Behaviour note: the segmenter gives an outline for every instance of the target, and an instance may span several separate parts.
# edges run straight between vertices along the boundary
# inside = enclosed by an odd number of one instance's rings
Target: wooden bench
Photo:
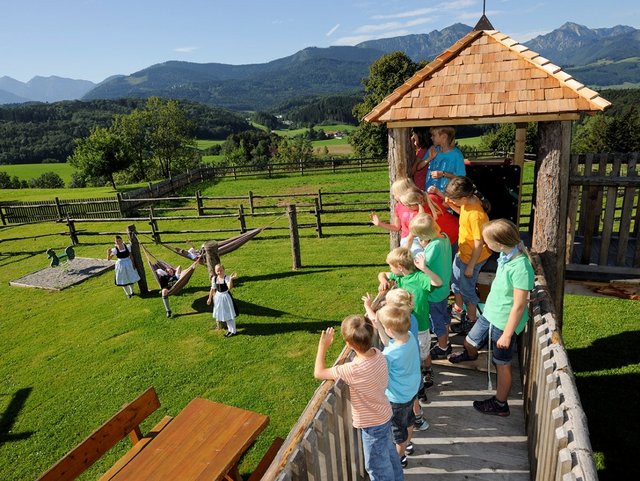
[[[131,440],[133,447],[111,468],[99,480],[105,481],[110,479],[148,445],[158,433],[168,425],[173,418],[169,416],[164,417],[146,436],[142,435],[139,425],[161,405],[154,388],[150,387],[136,399],[122,407],[115,415],[64,456],[54,465],[39,477],[37,481],[70,481],[75,479],[90,467],[103,455],[128,435]]]

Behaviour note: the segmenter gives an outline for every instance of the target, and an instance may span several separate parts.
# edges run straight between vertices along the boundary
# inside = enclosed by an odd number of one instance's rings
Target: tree
[[[179,108],[178,103],[173,100],[163,100],[157,97],[150,97],[147,102],[144,111],[147,129],[146,136],[150,150],[160,172],[164,178],[170,178],[172,170],[184,170],[195,167],[199,162],[199,158],[195,155],[197,151],[195,140],[192,135],[194,128],[192,122],[188,120],[185,112]]]
[[[365,91],[363,102],[356,104],[353,110],[354,116],[360,120],[387,96],[419,70],[421,65],[413,62],[403,51],[383,55],[369,67],[369,76],[363,80]],[[361,156],[382,157],[387,155],[388,147],[387,126],[361,122],[350,136],[350,143],[353,147],[356,155]]]
[[[45,172],[37,177],[30,180],[28,185],[32,188],[52,188],[56,189],[64,187],[64,182],[60,176],[56,173],[52,172]]]
[[[95,180],[101,178],[107,178],[115,190],[116,188],[113,173],[124,170],[129,166],[128,160],[123,151],[121,139],[113,133],[111,129],[100,127],[96,127],[91,132],[89,136],[83,139],[77,140],[76,148],[73,153],[69,158],[69,163],[81,172],[84,177]]]

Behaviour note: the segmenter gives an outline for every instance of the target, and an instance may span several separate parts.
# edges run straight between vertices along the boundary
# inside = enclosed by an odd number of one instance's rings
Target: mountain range
[[[204,64],[174,61],[156,64],[127,76],[118,75],[110,77],[97,85],[89,81],[65,79],[58,77],[35,77],[26,84],[7,77],[0,77],[0,103],[17,103],[32,100],[50,102],[66,99],[96,99],[130,97],[142,98],[152,96],[179,98],[237,110],[268,110],[289,99],[341,93],[362,90],[362,80],[368,73],[369,65],[385,53],[401,50],[415,61],[431,60],[471,30],[469,26],[457,23],[439,31],[435,30],[429,33],[368,41],[352,47],[346,46],[322,48],[310,47],[289,56],[262,64],[234,65],[215,63]],[[583,83],[596,88],[640,84],[640,30],[627,26],[593,29],[573,23],[567,23],[555,30],[525,43],[528,47],[561,66]]]

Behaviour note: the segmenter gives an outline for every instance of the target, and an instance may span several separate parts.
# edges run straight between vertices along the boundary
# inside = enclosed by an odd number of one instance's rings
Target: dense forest
[[[48,104],[38,103],[30,103],[0,107],[0,164],[39,163],[44,161],[51,162],[65,162],[73,151],[75,139],[87,137],[94,127],[108,127],[116,114],[130,114],[134,109],[143,108],[148,99],[119,99],[117,100],[67,101]],[[231,134],[252,129],[242,114],[191,102],[182,101],[178,103],[196,127],[195,136],[202,139],[224,140]]]
[[[335,95],[319,97],[298,98],[281,104],[272,110],[276,114],[282,115],[283,119],[291,122],[294,126],[303,127],[311,125],[315,125],[341,123],[357,125],[357,121],[353,114],[353,108],[357,103],[362,102],[363,93],[359,91],[340,95]]]

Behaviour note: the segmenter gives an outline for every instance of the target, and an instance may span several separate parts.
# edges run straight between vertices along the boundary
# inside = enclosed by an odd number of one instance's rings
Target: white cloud
[[[339,23],[338,23],[326,33],[327,38],[328,37],[332,35],[339,29],[340,25]]]
[[[173,49],[174,52],[185,53],[191,53],[196,50],[197,50],[197,47],[178,47]]]
[[[462,9],[475,5],[479,0],[455,0],[457,1],[445,2],[433,7],[423,8],[390,14],[381,14],[372,16],[371,18],[377,20],[387,19],[408,18],[420,16],[436,14],[444,10],[446,11]]]

